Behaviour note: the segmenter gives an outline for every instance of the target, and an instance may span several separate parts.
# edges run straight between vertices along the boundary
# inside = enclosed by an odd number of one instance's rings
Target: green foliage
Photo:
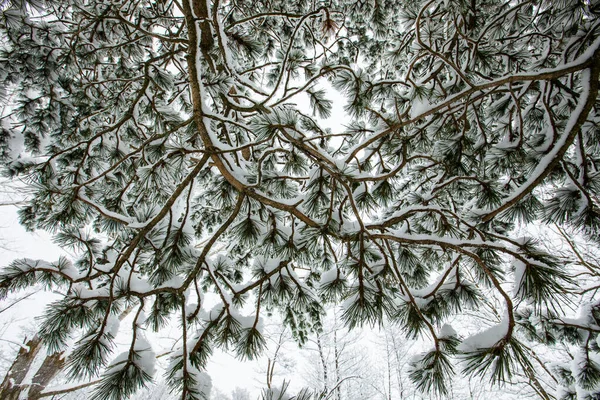
[[[89,379],[97,375],[101,368],[105,366],[108,361],[108,357],[111,352],[114,345],[114,333],[103,327],[99,327],[89,332],[75,344],[75,348],[69,356],[68,363],[69,375],[73,378],[78,379],[85,378]]]
[[[418,306],[414,303],[410,301],[403,301],[397,308],[396,314],[395,314],[393,319],[398,321],[399,325],[406,333],[409,338],[414,339],[420,336],[426,328],[426,322]]]
[[[310,106],[319,117],[324,118],[328,118],[331,116],[332,102],[325,98],[326,94],[324,90],[320,89],[318,90],[307,90],[307,94],[309,95]]]
[[[96,400],[104,399],[111,400],[117,400],[129,397],[138,390],[143,387],[152,380],[152,376],[134,361],[141,356],[134,352],[131,356],[131,359],[115,361],[110,364],[101,381],[96,388],[91,399]]]
[[[81,302],[77,297],[68,297],[51,303],[46,308],[46,312],[43,317],[39,330],[41,336],[49,351],[54,352],[64,350],[71,333],[77,328],[82,328],[91,326],[97,322],[97,318],[106,312],[106,306],[105,302]],[[84,339],[82,343],[86,343]],[[91,349],[93,351],[99,349]]]
[[[495,344],[465,352],[466,373],[504,383],[520,371],[530,378],[527,340],[580,346],[591,361],[572,373],[565,394],[588,390],[592,397],[600,385],[596,376],[597,334],[600,315],[594,295],[600,274],[593,251],[582,252],[566,233],[561,241],[570,249],[516,238],[527,223],[542,231],[551,225],[587,239],[594,250],[599,236],[600,150],[598,143],[599,34],[597,2],[535,0],[530,2],[385,0],[375,2],[340,0],[325,2],[179,2],[70,0],[66,2],[10,1],[0,5],[0,98],[6,106],[0,110],[0,153],[4,175],[23,181],[30,195],[20,211],[20,221],[28,230],[45,229],[74,256],[52,264],[28,259],[15,261],[0,272],[0,298],[29,287],[55,291],[63,297],[46,309],[39,329],[52,351],[74,344],[69,363],[73,377],[102,376],[95,398],[125,398],[150,381],[152,375],[141,366],[140,331],[179,327],[180,337],[167,372],[171,388],[186,399],[208,397],[203,371],[214,349],[232,350],[242,359],[258,357],[265,345],[259,316],[277,311],[300,344],[321,327],[326,308],[342,302],[345,325],[380,324],[388,316],[408,336],[432,340],[436,346],[415,362],[412,374],[420,390],[446,396],[458,339],[472,332],[436,337],[440,326],[467,313],[479,321],[504,319],[510,328]],[[138,308],[127,355],[107,366],[119,333],[106,324],[125,307]],[[209,311],[206,295],[220,302]],[[569,316],[579,306],[581,318]],[[253,310],[245,317],[236,310]]]
[[[574,378],[579,386],[587,390],[594,389],[600,381],[600,365],[595,361],[591,359],[587,358],[579,361],[577,367],[578,371]]]
[[[446,354],[434,350],[421,355],[418,360],[412,360],[410,366],[411,370],[410,375],[411,380],[415,383],[418,389],[427,393],[432,393],[436,395],[447,396],[448,392],[448,381],[452,379],[453,373],[453,369],[450,361]]]
[[[238,355],[241,359],[248,359],[252,360],[259,356],[265,347],[266,342],[260,331],[254,327],[250,327],[242,330],[236,346],[236,351]]]
[[[518,368],[532,368],[531,363],[523,346],[515,337],[508,339],[506,337],[501,339],[490,347],[479,348],[465,352],[461,356],[465,363],[464,372],[480,377],[488,375],[492,383],[503,383],[510,382],[515,372]]]

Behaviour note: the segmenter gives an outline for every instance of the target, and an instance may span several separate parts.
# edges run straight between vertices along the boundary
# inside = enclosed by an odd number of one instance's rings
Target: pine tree
[[[256,357],[264,347],[260,316],[277,309],[300,344],[321,327],[324,303],[342,303],[344,322],[349,328],[390,318],[404,336],[429,338],[432,347],[412,364],[411,377],[422,391],[445,395],[458,358],[466,373],[504,383],[517,370],[533,368],[525,341],[533,321],[562,322],[564,332],[585,349],[573,384],[595,397],[600,389],[600,365],[597,361],[597,303],[592,304],[587,325],[565,324],[563,304],[583,301],[576,275],[585,264],[547,252],[532,238],[516,237],[515,229],[526,224],[555,224],[595,242],[599,241],[599,147],[600,3],[596,1],[413,0],[286,2],[244,0],[34,1],[3,2],[0,29],[0,95],[5,103],[0,122],[0,153],[6,175],[26,182],[35,192],[19,215],[25,228],[53,231],[56,242],[78,256],[53,262],[26,259],[14,261],[0,274],[0,296],[34,285],[60,290],[64,297],[48,306],[39,333],[51,353],[75,342],[67,362],[72,379],[85,379],[102,374],[93,399],[126,399],[153,379],[153,350],[143,334],[175,321],[181,329],[181,346],[173,352],[167,379],[183,400],[206,398],[206,379],[202,372],[214,348],[228,349],[243,359]],[[469,338],[446,323],[469,308],[482,310],[489,299],[502,301],[500,324]],[[129,305],[135,307],[128,350],[115,356],[116,316]],[[331,91],[339,91],[346,99],[344,122],[337,132],[321,127],[332,111]],[[202,299],[209,292],[218,294],[222,304],[208,310]]]

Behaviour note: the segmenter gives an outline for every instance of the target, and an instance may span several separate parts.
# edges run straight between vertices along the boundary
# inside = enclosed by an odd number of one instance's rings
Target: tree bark
[[[43,346],[41,338],[37,334],[21,348],[17,354],[13,363],[5,376],[0,388],[0,400],[18,400],[22,393],[27,393],[27,399],[34,400],[50,396],[53,392],[44,394],[43,392],[54,378],[64,369],[66,361],[64,351],[57,352],[52,354],[47,354],[39,367],[36,371],[31,371],[35,360],[38,356],[39,352]],[[67,390],[60,390],[57,392],[64,393],[80,389],[98,383],[94,381],[81,384]],[[130,305],[118,316],[121,322],[132,310],[134,306]],[[30,372],[34,374],[30,382],[23,382]]]
[[[29,385],[23,385],[23,381],[28,374],[33,363],[41,348],[41,338],[36,334],[33,338],[26,343],[19,351],[13,363],[7,373],[0,387],[0,399],[7,400],[18,400],[20,395],[23,390],[29,387]]]
[[[328,393],[328,372],[327,365],[324,354],[319,333],[317,333],[316,336],[318,350],[323,370],[323,389],[325,393]]]
[[[64,352],[57,352],[46,357],[32,380],[32,384],[29,393],[29,399],[32,400],[42,397],[42,393],[51,381],[59,372],[63,370],[65,362]]]

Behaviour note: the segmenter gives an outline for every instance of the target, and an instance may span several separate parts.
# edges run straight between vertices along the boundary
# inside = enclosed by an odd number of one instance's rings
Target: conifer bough
[[[102,374],[95,390],[95,399],[124,399],[154,378],[154,353],[144,333],[177,323],[182,335],[167,372],[170,385],[185,399],[206,398],[203,369],[215,347],[233,350],[242,358],[254,358],[264,346],[260,315],[278,309],[300,343],[312,329],[318,331],[325,304],[341,304],[347,326],[393,321],[400,335],[428,337],[433,347],[412,363],[411,377],[420,389],[445,395],[458,359],[464,372],[504,382],[516,371],[533,371],[526,341],[535,339],[551,346],[556,339],[582,344],[580,362],[564,373],[566,390],[595,394],[600,382],[600,367],[595,363],[600,306],[574,276],[583,270],[596,283],[599,271],[581,259],[565,259],[542,249],[533,239],[516,237],[515,229],[529,223],[554,225],[599,241],[600,147],[599,143],[600,3],[596,1],[413,0],[294,2],[231,0],[100,1],[76,0],[45,2],[4,2],[0,27],[0,94],[5,104],[1,115],[0,148],[5,174],[23,180],[35,192],[19,214],[24,227],[52,231],[57,244],[73,250],[76,258],[56,261],[17,260],[0,272],[0,296],[36,284],[62,292],[62,298],[48,306],[39,333],[50,350],[57,351],[74,342],[67,363],[71,377],[83,380]],[[500,301],[498,324],[472,337],[446,322],[470,307],[484,317],[489,298]],[[123,354],[114,354],[119,312],[133,306],[130,344]],[[331,94],[345,96],[345,113],[334,130],[321,127],[332,112]],[[580,319],[565,319],[564,303],[588,304]],[[210,292],[221,298],[219,306],[207,308],[203,297]]]

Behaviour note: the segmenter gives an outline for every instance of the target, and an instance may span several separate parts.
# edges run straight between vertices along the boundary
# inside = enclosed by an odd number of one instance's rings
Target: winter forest
[[[600,399],[600,0],[0,0],[0,399],[201,400]]]

